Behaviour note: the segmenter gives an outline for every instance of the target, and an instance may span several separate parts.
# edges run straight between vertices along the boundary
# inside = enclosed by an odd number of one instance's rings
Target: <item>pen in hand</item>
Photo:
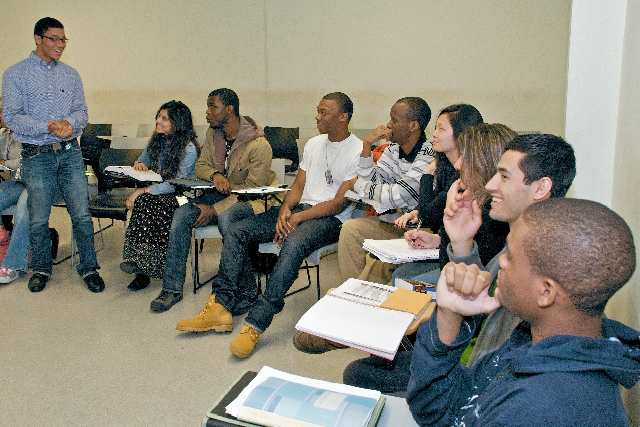
[[[422,224],[422,220],[423,219],[419,218],[415,232],[414,236],[417,236],[417,233],[420,229]],[[411,242],[411,246],[414,246],[415,240],[417,239],[413,238]]]

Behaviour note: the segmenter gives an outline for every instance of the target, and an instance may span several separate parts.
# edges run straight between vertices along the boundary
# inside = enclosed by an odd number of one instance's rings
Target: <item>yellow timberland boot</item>
[[[232,354],[239,358],[246,358],[251,355],[260,337],[260,333],[254,329],[244,324],[239,335],[233,341],[230,346],[230,350]]]
[[[216,332],[231,332],[233,327],[232,320],[232,315],[225,307],[220,304],[215,302],[215,294],[211,294],[207,303],[199,314],[192,318],[178,322],[176,329],[181,331],[198,332],[203,332],[213,330]]]

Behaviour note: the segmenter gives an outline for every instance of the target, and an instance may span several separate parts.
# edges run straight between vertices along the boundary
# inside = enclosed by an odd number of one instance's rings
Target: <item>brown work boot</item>
[[[297,331],[293,338],[293,345],[300,351],[311,354],[321,354],[329,351],[348,348],[348,346],[336,343],[320,337],[303,332]]]
[[[215,301],[215,294],[211,294],[208,301],[200,313],[191,319],[178,321],[176,329],[181,331],[198,332],[203,332],[213,330],[216,332],[231,332],[233,327],[231,313],[223,306]]]
[[[246,358],[251,355],[260,337],[260,333],[254,329],[244,324],[240,333],[234,340],[231,344],[229,348],[232,354],[239,358]]]

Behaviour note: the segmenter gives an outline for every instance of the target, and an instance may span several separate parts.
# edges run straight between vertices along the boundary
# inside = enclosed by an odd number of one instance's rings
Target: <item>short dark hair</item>
[[[453,130],[454,139],[456,139],[460,133],[473,126],[483,123],[483,118],[481,114],[474,106],[467,104],[453,104],[441,110],[438,117],[446,113]]]
[[[233,90],[226,88],[220,88],[213,91],[209,94],[209,97],[218,97],[224,106],[232,106],[234,110],[234,114],[239,118],[240,117],[239,106],[239,99],[237,95]]]
[[[425,100],[419,97],[405,97],[400,99],[395,103],[402,103],[408,106],[407,114],[410,120],[414,121],[418,121],[420,128],[423,134],[431,118],[431,110],[429,106]]]
[[[634,241],[630,228],[620,216],[602,204],[593,201],[567,198],[553,198],[534,203],[524,210],[521,218],[528,225],[529,230],[522,244],[533,273],[555,280],[568,295],[577,309],[590,316],[601,316],[608,301],[631,277],[636,267],[636,257]]]
[[[576,174],[576,161],[573,148],[563,138],[548,134],[524,134],[517,137],[507,144],[505,150],[514,150],[525,154],[518,165],[525,177],[523,182],[527,185],[544,177],[550,178],[552,182],[551,197],[564,197],[569,189]]]
[[[34,29],[34,34],[42,37],[49,28],[53,28],[64,29],[64,28],[61,22],[54,18],[46,17],[41,19],[35,24]]]
[[[335,101],[342,112],[348,114],[348,121],[349,123],[353,114],[353,104],[350,98],[345,94],[341,92],[334,92],[326,95],[321,99]]]

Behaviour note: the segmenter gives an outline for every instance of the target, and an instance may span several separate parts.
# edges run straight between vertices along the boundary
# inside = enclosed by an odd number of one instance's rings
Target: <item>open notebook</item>
[[[325,296],[310,308],[301,318],[296,325],[297,330],[314,335],[388,359],[393,359],[400,343],[410,325],[426,311],[432,296],[412,291],[355,279],[348,279],[345,283]]]
[[[153,171],[149,170],[145,172],[138,171],[133,168],[133,166],[109,166],[105,168],[105,172],[109,172],[129,176],[139,181],[159,182],[163,181],[161,175]]]
[[[416,261],[432,259],[437,260],[439,257],[439,249],[420,249],[410,246],[404,238],[398,239],[382,240],[364,239],[363,248],[379,258],[381,261],[394,264],[399,264]]]

